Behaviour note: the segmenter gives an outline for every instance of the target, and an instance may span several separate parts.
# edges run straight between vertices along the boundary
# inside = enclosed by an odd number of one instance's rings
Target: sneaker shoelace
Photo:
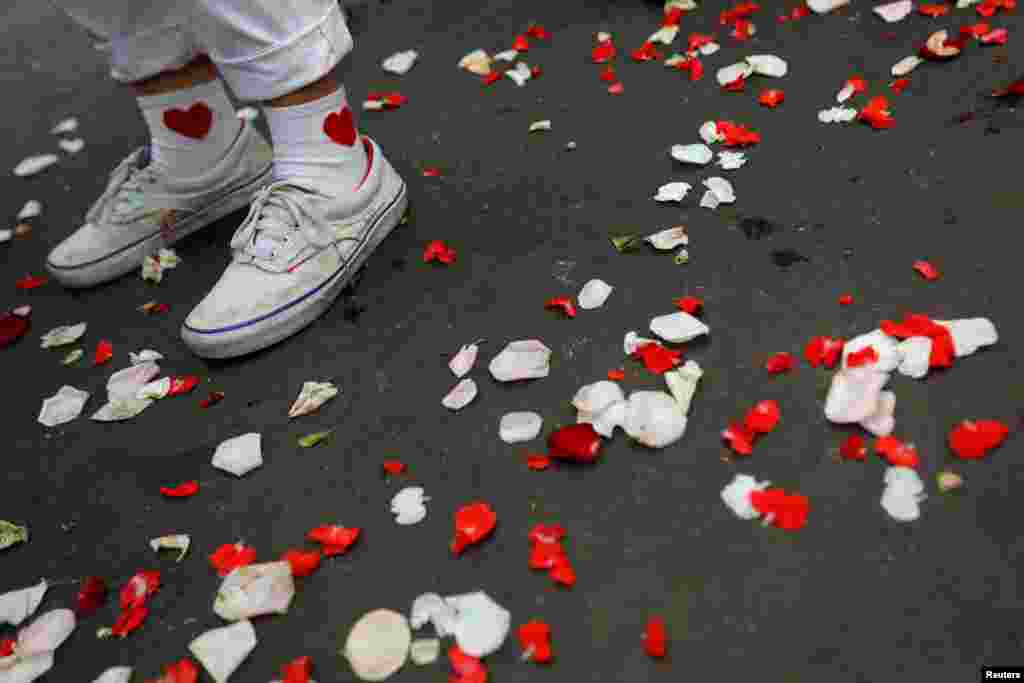
[[[144,188],[153,185],[157,179],[157,172],[148,166],[142,168],[138,166],[142,150],[138,150],[126,158],[111,172],[106,189],[86,215],[87,222],[98,224],[111,220],[117,222],[132,214],[144,206]]]
[[[231,248],[245,253],[257,259],[264,260],[274,258],[274,247],[285,243],[297,232],[303,236],[309,244],[319,247],[329,246],[333,241],[322,212],[316,208],[309,198],[312,194],[309,189],[288,180],[283,180],[269,184],[256,192],[248,214],[231,240]]]

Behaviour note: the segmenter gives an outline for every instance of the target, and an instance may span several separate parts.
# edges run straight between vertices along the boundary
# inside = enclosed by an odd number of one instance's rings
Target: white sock
[[[354,190],[362,181],[367,169],[367,158],[362,139],[356,130],[343,86],[337,91],[320,99],[289,107],[262,107],[270,130],[274,148],[274,180],[297,179],[308,181],[330,197]]]
[[[242,125],[220,79],[218,79],[186,89],[160,95],[138,97],[138,103],[151,133],[151,164],[170,176],[185,177],[208,171],[222,158],[235,140]]]

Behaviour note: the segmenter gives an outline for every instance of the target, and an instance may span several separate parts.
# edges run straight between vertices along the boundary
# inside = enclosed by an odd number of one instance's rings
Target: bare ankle
[[[142,97],[159,95],[185,89],[215,80],[220,77],[214,64],[207,56],[203,55],[182,67],[178,69],[166,71],[144,80],[130,84],[131,88],[136,95]]]
[[[277,98],[264,102],[267,106],[276,108],[299,105],[323,98],[337,91],[339,86],[333,75],[329,74],[306,86]]]

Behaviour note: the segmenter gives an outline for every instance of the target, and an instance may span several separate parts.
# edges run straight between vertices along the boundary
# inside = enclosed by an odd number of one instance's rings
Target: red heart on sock
[[[212,127],[213,119],[213,111],[202,102],[196,102],[188,110],[174,109],[166,110],[163,115],[163,121],[167,128],[187,137],[200,140],[206,137]]]
[[[357,137],[351,110],[346,106],[339,112],[332,112],[324,119],[323,129],[326,135],[333,141],[339,144],[347,146],[354,146]]]

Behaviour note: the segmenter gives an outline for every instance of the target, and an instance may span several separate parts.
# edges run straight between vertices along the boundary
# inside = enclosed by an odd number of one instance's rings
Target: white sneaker
[[[366,177],[354,192],[333,199],[298,180],[281,180],[258,190],[249,213],[232,239],[233,261],[205,299],[189,314],[182,328],[183,340],[197,355],[208,358],[235,357],[266,348],[298,332],[324,313],[363,265],[369,255],[399,223],[407,206],[406,186],[373,140],[363,138],[369,161]]]
[[[127,157],[111,174],[107,188],[87,213],[85,224],[50,252],[46,266],[51,275],[68,287],[87,287],[111,280],[140,267],[146,257],[248,204],[253,191],[268,179],[272,172],[273,150],[263,136],[245,120],[236,139],[223,158],[208,172],[185,181],[168,178],[148,166],[148,147],[140,148]]]

